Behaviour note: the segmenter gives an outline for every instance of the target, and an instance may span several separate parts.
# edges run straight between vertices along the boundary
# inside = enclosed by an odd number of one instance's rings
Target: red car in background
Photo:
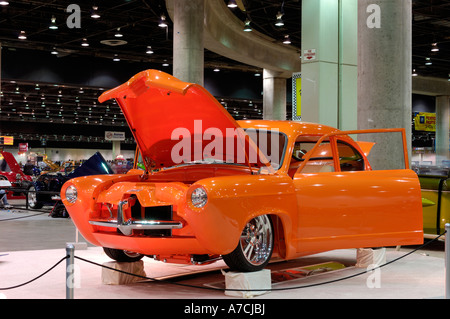
[[[13,155],[9,152],[2,151],[0,154],[0,179],[7,179],[11,184],[13,189],[26,189],[31,184],[32,180],[32,176],[26,175],[24,174],[16,160]],[[15,191],[10,191],[6,194],[8,199],[25,199],[25,195],[23,193]]]

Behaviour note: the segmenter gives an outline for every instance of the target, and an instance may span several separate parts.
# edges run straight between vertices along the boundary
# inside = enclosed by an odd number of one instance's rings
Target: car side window
[[[344,172],[349,171],[364,171],[365,169],[364,161],[363,157],[354,147],[350,145],[345,142],[337,140],[337,145],[339,157],[340,170]]]
[[[296,140],[288,173],[292,178],[295,173],[300,173],[305,174],[327,172],[335,172],[332,150],[329,140],[321,143],[312,155],[301,171],[297,172],[307,153],[311,152],[317,141],[318,137],[302,137],[302,139]]]

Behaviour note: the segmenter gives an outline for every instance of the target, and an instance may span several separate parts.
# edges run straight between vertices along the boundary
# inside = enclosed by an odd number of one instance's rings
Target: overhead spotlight
[[[413,69],[412,75],[413,77],[418,76],[418,74],[416,70],[417,69]]]
[[[53,47],[53,48],[51,52],[52,55],[57,55],[58,53],[58,52],[56,48],[57,47]]]
[[[86,47],[90,46],[89,45],[89,44],[86,38],[83,38],[82,43],[81,41],[81,46]]]
[[[277,16],[276,14],[276,19],[275,26],[280,27],[284,26],[284,21],[282,19],[283,14],[280,12],[278,12]]]
[[[123,37],[123,35],[120,31],[120,28],[118,28],[115,34],[115,37]]]
[[[152,46],[147,46],[146,53],[147,54],[153,54],[154,52],[151,47]]]
[[[235,0],[229,0],[227,6],[230,8],[234,8],[238,7],[238,6]]]
[[[431,51],[433,52],[437,52],[439,51],[439,47],[438,47],[437,43],[432,43],[431,47]]]
[[[252,31],[252,27],[250,25],[251,21],[248,19],[246,19],[243,31],[247,32],[251,32]]]
[[[24,40],[28,38],[27,37],[25,31],[20,31],[20,33],[18,37],[18,39]]]
[[[216,67],[216,68],[213,69],[214,72],[220,72],[220,69]]]
[[[168,25],[166,21],[166,17],[163,15],[161,15],[160,20],[158,25],[159,27],[164,28],[168,27]]]
[[[285,35],[283,42],[283,44],[291,44],[291,41],[289,35]]]
[[[56,17],[54,16],[52,16],[50,26],[49,24],[49,29],[53,30],[57,30],[58,28],[58,26],[56,24]]]
[[[118,55],[119,54],[115,54],[113,60],[115,62],[121,61],[120,60],[120,59]]]
[[[99,11],[97,6],[93,6],[91,12],[91,18],[97,19],[101,17],[100,16]]]
[[[431,58],[427,57],[426,59],[425,57],[425,65],[429,66],[433,64],[432,63]]]

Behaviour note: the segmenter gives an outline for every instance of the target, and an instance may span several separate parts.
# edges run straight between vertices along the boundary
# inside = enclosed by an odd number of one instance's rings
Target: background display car
[[[450,168],[440,167],[417,167],[416,171],[419,177],[421,187],[423,206],[423,220],[425,237],[432,238],[442,234],[445,229],[445,224],[450,222]]]
[[[418,176],[408,167],[407,150],[403,145],[405,160],[404,169],[372,171],[364,150],[368,143],[358,143],[349,137],[354,131],[345,132],[319,124],[284,121],[235,121],[222,105],[201,86],[183,82],[163,72],[148,70],[138,74],[124,84],[105,93],[99,98],[100,102],[113,98],[118,102],[135,137],[145,166],[145,171],[133,169],[126,174],[75,178],[65,183],[61,191],[62,200],[75,224],[86,240],[103,248],[110,257],[119,261],[132,261],[148,256],[169,262],[204,264],[222,258],[231,269],[241,271],[256,271],[265,267],[273,256],[289,259],[335,249],[419,244],[423,242],[422,206]],[[404,129],[357,131],[363,133],[398,132],[406,142]]]
[[[48,173],[42,174],[36,178],[36,180],[29,185],[27,194],[28,206],[33,209],[39,209],[46,205],[54,206],[59,199],[60,190],[64,183],[72,178],[91,175],[112,174],[113,172],[101,153],[97,152],[81,165],[68,174],[64,174],[59,172]]]
[[[0,162],[0,175],[2,179],[7,179],[11,183],[11,187],[15,191],[7,191],[7,199],[24,199],[25,197],[24,193],[19,190],[26,190],[32,182],[32,177],[24,174],[12,153],[4,151],[0,152],[1,157]]]

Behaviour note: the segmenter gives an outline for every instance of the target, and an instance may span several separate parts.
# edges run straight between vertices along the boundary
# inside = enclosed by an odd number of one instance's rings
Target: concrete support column
[[[173,39],[173,75],[177,78],[185,82],[196,83],[203,86],[204,80],[204,44],[203,39],[204,17],[204,0],[173,0],[173,20],[174,24]]]
[[[411,156],[412,89],[412,59],[411,55],[412,45],[412,7],[411,0],[358,0],[358,129],[383,128],[405,128],[409,152]],[[375,169],[380,168],[399,168],[399,163],[403,162],[403,151],[398,139],[390,134],[379,134],[369,138],[378,144],[372,153],[370,159]]]
[[[302,7],[302,120],[328,125],[342,129],[356,129],[357,115],[357,8],[358,4],[357,0],[302,0]],[[309,51],[305,55],[305,50]]]
[[[442,165],[442,160],[450,160],[449,145],[450,118],[450,96],[438,96],[436,99],[436,165]]]
[[[112,141],[112,160],[114,160],[117,156],[121,154],[121,142],[119,141]]]
[[[273,71],[264,69],[263,74],[263,118],[269,120],[286,120],[286,78],[280,77],[280,72]]]

